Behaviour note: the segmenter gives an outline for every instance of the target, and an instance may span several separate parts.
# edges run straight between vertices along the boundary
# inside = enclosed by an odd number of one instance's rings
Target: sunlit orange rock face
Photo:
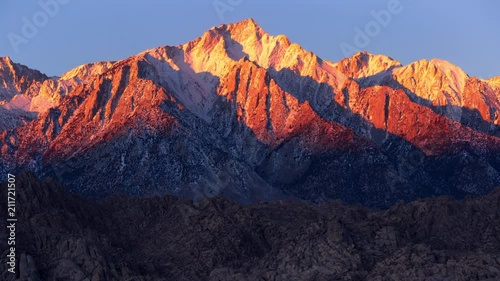
[[[365,52],[358,52],[349,58],[345,58],[338,62],[333,64],[334,67],[341,72],[352,78],[356,78],[357,79],[365,77],[370,77],[384,72],[389,70],[393,68],[402,66],[401,63],[389,57],[382,55],[373,55],[369,53]]]
[[[24,99],[29,106],[23,112],[36,114],[24,121],[6,109],[12,120],[0,134],[2,162],[0,170],[13,171],[28,169],[59,178],[75,191],[96,196],[119,192],[138,194],[171,193],[184,196],[224,195],[238,200],[247,201],[295,196],[316,201],[334,198],[376,206],[387,206],[400,199],[408,200],[436,194],[481,194],[500,184],[499,163],[500,87],[497,79],[483,80],[468,76],[463,70],[443,60],[423,60],[404,66],[390,57],[363,52],[335,63],[327,61],[293,43],[283,35],[273,36],[266,32],[252,19],[212,28],[196,39],[183,45],[159,47],[117,62],[104,62],[77,67],[60,77],[49,78],[38,75],[28,87],[25,78],[16,78],[9,59],[3,59],[2,69],[4,104]],[[23,68],[30,75],[38,72]]]
[[[472,129],[451,118],[438,114],[430,108],[411,101],[408,95],[402,90],[395,90],[386,86],[372,86],[361,90],[360,89],[359,93],[351,96],[353,102],[350,103],[350,108],[352,112],[360,115],[371,123],[376,128],[398,136],[408,141],[429,155],[434,155],[446,152],[455,145],[466,142],[472,145],[484,146],[498,145],[498,138]]]
[[[0,58],[0,112],[3,118],[0,121],[0,131],[7,130],[23,125],[36,118],[40,115],[47,112],[51,108],[57,107],[61,102],[63,97],[80,85],[85,84],[108,69],[113,64],[110,62],[102,62],[83,65],[76,68],[64,74],[60,78],[56,77],[48,77],[36,70],[29,69],[28,67],[15,63],[8,57]]]
[[[227,102],[235,103],[237,107],[237,117],[239,122],[243,123],[251,129],[259,140],[272,148],[276,147],[292,138],[297,137],[303,142],[304,148],[315,150],[340,149],[351,146],[353,148],[356,142],[363,142],[368,145],[368,140],[354,134],[353,130],[324,119],[312,108],[308,101],[300,101],[291,94],[282,89],[266,70],[249,61],[243,61],[235,66],[233,70],[222,80],[218,89],[221,95],[225,95]]]

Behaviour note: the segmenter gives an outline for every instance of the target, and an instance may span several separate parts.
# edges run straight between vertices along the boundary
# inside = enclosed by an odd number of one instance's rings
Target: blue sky
[[[127,0],[36,0],[32,1],[0,0],[0,56],[9,56],[14,60],[51,75],[58,75],[80,64],[96,61],[122,59],[148,49],[164,45],[175,45],[187,42],[199,36],[212,26],[233,22],[252,17],[268,32],[273,35],[286,34],[290,39],[326,60],[337,61],[344,57],[353,48],[387,55],[405,64],[421,59],[439,58],[448,60],[464,69],[468,74],[483,78],[500,75],[500,1],[490,0],[463,1],[399,0],[326,0],[322,1],[235,0],[184,0],[180,1],[154,0],[131,1]],[[58,1],[57,10],[53,4],[46,12],[40,3],[48,3]],[[35,27],[36,32],[24,26],[31,24]]]

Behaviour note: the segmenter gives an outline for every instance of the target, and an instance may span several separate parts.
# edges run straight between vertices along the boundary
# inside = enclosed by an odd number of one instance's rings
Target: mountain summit
[[[245,203],[282,198],[298,198],[315,201],[337,198],[376,207],[387,207],[397,201],[442,194],[459,196],[485,193],[500,184],[499,89],[495,80],[483,80],[469,76],[458,67],[442,60],[420,61],[404,66],[388,56],[360,53],[336,63],[327,61],[293,43],[285,35],[273,36],[266,33],[253,19],[214,27],[196,39],[183,45],[158,47],[117,62],[103,62],[81,66],[59,77],[15,78],[10,67],[3,67],[0,77],[11,82],[0,85],[4,105],[23,98],[30,106],[22,109],[23,114],[31,114],[31,118],[5,124],[0,135],[1,156],[0,171],[13,172],[32,170],[43,176],[57,177],[70,190],[90,196],[101,197],[116,193],[147,195],[168,193],[197,199],[219,195]],[[13,110],[6,106],[0,114],[9,117]],[[26,73],[39,73],[24,67]],[[22,86],[30,82],[27,92]]]

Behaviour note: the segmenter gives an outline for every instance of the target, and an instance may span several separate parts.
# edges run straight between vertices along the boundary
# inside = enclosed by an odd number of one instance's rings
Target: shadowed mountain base
[[[447,197],[419,200],[407,205],[398,204],[386,211],[373,211],[359,207],[345,205],[337,201],[318,204],[279,201],[242,207],[220,198],[194,203],[170,196],[147,198],[113,197],[102,201],[92,201],[69,194],[57,183],[51,180],[41,182],[32,174],[24,174],[17,177],[17,251],[19,263],[16,277],[7,273],[5,261],[0,263],[1,280],[177,280],[288,280],[496,280],[500,280],[500,188],[486,196],[456,201]],[[0,204],[0,229],[6,229],[6,204]],[[7,232],[1,231],[0,236],[0,253],[6,253]],[[6,192],[1,192],[0,201],[6,202]],[[7,190],[4,183],[1,190]]]

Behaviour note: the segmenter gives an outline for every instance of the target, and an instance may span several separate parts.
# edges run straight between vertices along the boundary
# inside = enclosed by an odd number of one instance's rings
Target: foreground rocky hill
[[[53,180],[39,181],[32,173],[17,176],[17,202],[18,210],[17,249],[19,261],[17,278],[5,272],[5,261],[0,264],[1,280],[91,280],[174,280],[178,281],[225,280],[298,280],[302,281],[317,280],[406,280],[500,280],[500,189],[486,196],[456,201],[448,197],[419,200],[409,204],[400,203],[385,211],[374,211],[333,201],[317,204],[287,201],[280,201],[240,206],[219,197],[195,202],[182,200],[171,196],[147,198],[114,197],[101,201],[93,201],[70,194]],[[0,204],[0,252],[5,253],[6,204]],[[6,202],[6,192],[0,192],[0,202]],[[7,188],[3,183],[1,191]]]

